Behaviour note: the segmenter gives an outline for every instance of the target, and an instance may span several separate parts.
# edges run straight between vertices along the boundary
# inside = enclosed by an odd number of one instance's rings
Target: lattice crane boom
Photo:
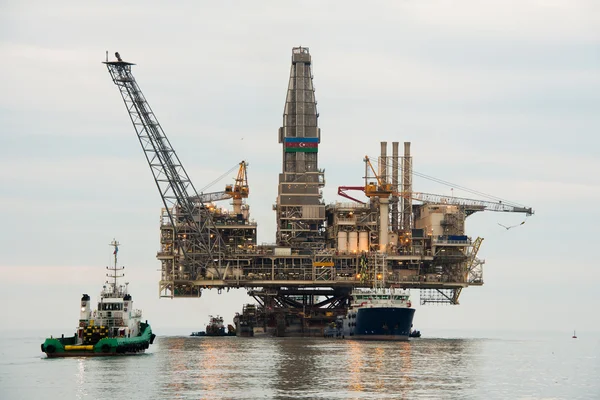
[[[465,207],[468,214],[479,211],[515,212],[520,213],[524,213],[528,215],[533,215],[534,211],[531,207],[527,207],[506,203],[500,201],[496,202],[474,199],[465,198],[418,192],[395,192],[393,191],[388,194],[400,197],[410,197],[411,199],[421,201],[422,203],[439,204],[456,205]],[[348,195],[345,191],[352,190],[359,190],[364,192],[368,197],[367,191],[364,186],[340,186],[338,189],[338,195],[342,196],[359,203],[364,204],[366,203]],[[370,193],[376,193],[373,195],[385,195],[386,191],[377,191],[373,188]]]
[[[424,203],[429,203],[455,205],[470,207],[469,209],[473,212],[478,211],[484,211],[511,212],[524,213],[528,215],[534,215],[534,210],[530,207],[525,207],[508,203],[504,203],[501,201],[496,202],[464,198],[417,192],[412,192],[410,195],[412,199],[420,201]],[[410,194],[402,193],[398,193],[397,196],[407,196]]]
[[[205,273],[207,267],[213,265],[216,259],[220,262],[223,247],[219,233],[213,223],[209,212],[201,201],[194,201],[193,198],[199,199],[196,190],[182,164],[131,72],[132,63],[122,61],[118,53],[115,53],[117,61],[105,61],[106,65],[113,81],[119,89],[159,191],[170,221],[174,229],[174,245],[171,251],[176,252],[175,248],[180,248],[184,255],[182,265],[193,279]]]
[[[198,201],[204,203],[209,203],[233,198],[234,212],[238,213],[241,212],[242,199],[248,198],[249,194],[249,188],[246,169],[248,164],[244,161],[239,162],[238,172],[234,184],[227,184],[224,191],[211,192],[207,193],[201,193],[197,196],[193,196],[190,198],[194,201]]]
[[[212,202],[224,200],[232,198],[232,194],[226,191],[217,191],[219,192],[214,192],[202,193],[197,196],[199,197],[192,197],[193,200],[203,203],[210,203]]]
[[[338,188],[338,194],[342,196],[363,204],[365,203],[346,194],[346,190],[362,190],[367,197],[375,197],[386,198],[390,196],[396,196],[420,201],[424,203],[455,205],[463,207],[468,215],[478,211],[488,211],[524,213],[532,216],[534,212],[533,208],[500,201],[495,202],[483,200],[465,198],[418,192],[400,192],[392,190],[392,186],[386,182],[383,182],[373,166],[368,156],[365,156],[364,160],[365,164],[365,186],[342,186]],[[377,183],[369,182],[370,172],[375,179]]]

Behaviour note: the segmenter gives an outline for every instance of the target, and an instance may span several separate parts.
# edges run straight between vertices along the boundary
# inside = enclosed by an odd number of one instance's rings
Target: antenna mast
[[[114,263],[112,267],[106,267],[113,273],[106,276],[114,279],[112,283],[113,289],[113,293],[117,293],[117,278],[124,277],[124,273],[119,275],[118,272],[124,270],[124,267],[117,267],[117,261],[118,247],[120,243],[114,239],[109,245],[113,247],[114,249],[113,253],[114,257]]]

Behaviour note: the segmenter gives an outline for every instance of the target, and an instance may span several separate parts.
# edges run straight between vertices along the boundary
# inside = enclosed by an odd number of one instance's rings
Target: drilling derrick
[[[205,276],[209,268],[218,272],[214,266],[221,261],[223,248],[219,233],[212,222],[210,212],[201,201],[189,177],[131,72],[131,67],[136,64],[123,61],[118,53],[114,53],[118,61],[105,61],[106,65],[113,81],[118,87],[161,196],[166,212],[168,229],[161,229],[161,250],[158,255],[162,265],[162,277],[160,283],[160,295],[168,297],[184,294],[200,296],[200,289],[195,287],[194,281]]]
[[[318,146],[320,142],[320,132],[317,122],[318,117],[311,71],[311,58],[308,47],[295,47],[292,53],[292,63],[283,119],[283,125],[279,130],[279,143],[283,143],[283,167],[279,179],[278,196],[274,209],[277,214],[277,242],[279,246],[318,248],[323,246],[323,230],[325,218],[325,206],[321,199],[321,189],[325,184],[323,171],[318,169]]]

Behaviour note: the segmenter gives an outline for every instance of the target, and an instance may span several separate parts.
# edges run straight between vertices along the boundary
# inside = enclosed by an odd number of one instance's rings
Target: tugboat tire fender
[[[101,347],[101,351],[105,353],[108,353],[110,350],[110,346],[107,344],[103,344]]]
[[[54,353],[55,351],[56,350],[54,345],[48,345],[47,347],[46,345],[46,349],[45,352],[48,353]]]

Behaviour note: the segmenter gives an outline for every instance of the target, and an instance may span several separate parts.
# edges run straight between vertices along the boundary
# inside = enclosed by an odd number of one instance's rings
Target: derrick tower
[[[283,118],[283,125],[279,130],[278,139],[282,146],[283,161],[282,172],[279,176],[278,195],[275,206],[277,225],[277,244],[283,246],[313,248],[324,247],[324,238],[325,206],[322,200],[321,189],[325,183],[323,171],[318,168],[318,146],[320,142],[320,130],[317,123],[318,117],[311,68],[311,58],[308,47],[295,47],[292,51],[292,62]]]

